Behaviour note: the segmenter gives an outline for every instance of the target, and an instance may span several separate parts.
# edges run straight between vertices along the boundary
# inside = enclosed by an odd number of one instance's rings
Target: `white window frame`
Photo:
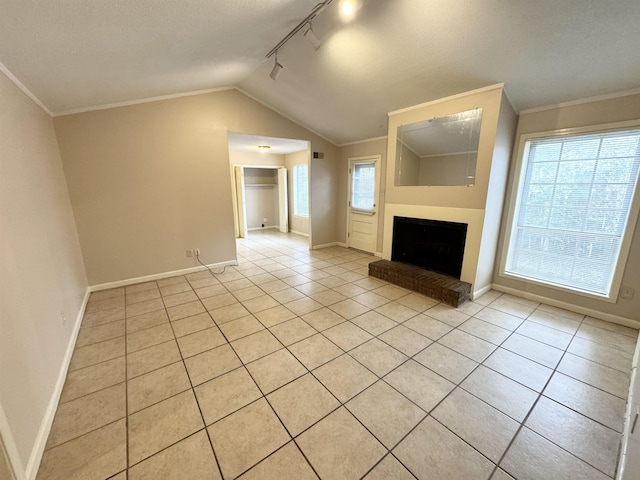
[[[516,213],[519,209],[520,193],[522,182],[522,175],[527,174],[524,170],[524,158],[527,142],[531,140],[587,134],[594,134],[633,129],[640,127],[640,120],[635,120],[590,126],[586,127],[570,128],[551,131],[524,134],[520,136],[516,160],[516,168],[512,186],[508,212],[506,221],[505,238],[498,275],[504,277],[583,296],[613,303],[617,302],[620,288],[631,245],[633,235],[640,212],[639,180],[630,203],[629,218],[624,231],[609,293],[604,295],[545,282],[508,272],[506,270],[510,241],[515,228],[514,221]]]
[[[293,215],[297,217],[305,218],[309,217],[309,174],[309,168],[308,164],[298,164],[293,166],[292,176],[293,196]],[[298,170],[303,167],[306,169],[307,191],[307,213],[300,213],[299,210],[300,206],[298,203],[298,191],[300,187],[298,184]]]

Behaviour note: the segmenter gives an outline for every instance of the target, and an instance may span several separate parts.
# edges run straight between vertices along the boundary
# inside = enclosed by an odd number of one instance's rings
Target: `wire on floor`
[[[219,275],[224,274],[228,265],[224,265],[221,272],[215,272],[208,266],[201,261],[198,254],[196,254],[195,257],[198,262],[203,266],[215,277],[215,275]]]

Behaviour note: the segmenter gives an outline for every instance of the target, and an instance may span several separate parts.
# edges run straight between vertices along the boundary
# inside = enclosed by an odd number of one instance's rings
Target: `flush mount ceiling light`
[[[271,147],[267,145],[259,145],[258,148],[260,152],[265,153],[269,152],[269,151]],[[277,62],[276,65],[278,65]]]
[[[347,20],[352,18],[356,11],[360,8],[362,4],[360,0],[340,0],[340,12],[342,17]]]

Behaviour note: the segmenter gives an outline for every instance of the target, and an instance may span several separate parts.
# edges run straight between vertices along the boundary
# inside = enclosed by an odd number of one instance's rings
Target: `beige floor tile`
[[[112,322],[94,327],[81,328],[74,348],[77,348],[123,336],[125,333],[125,323],[124,319],[119,321]]]
[[[121,383],[59,405],[52,425],[47,444],[47,449],[56,446],[104,426],[126,416],[125,384]]]
[[[374,338],[350,351],[350,355],[374,373],[380,377],[385,375],[408,359],[407,356],[390,346],[376,338]]]
[[[285,304],[286,307],[297,315],[301,316],[324,307],[323,305],[310,298],[306,297],[306,298],[299,299]]]
[[[457,307],[459,312],[472,316],[473,316],[486,307],[481,304],[476,303],[472,301],[469,301]]]
[[[202,303],[209,312],[220,308],[239,303],[235,296],[229,292],[222,285],[218,285],[215,287],[221,287],[225,290],[212,296],[206,297],[202,299]],[[200,291],[195,291],[198,293]]]
[[[574,337],[567,351],[573,354],[611,368],[627,373],[631,370],[632,355],[628,354],[607,346],[603,345],[578,337]]]
[[[502,348],[497,348],[483,364],[487,367],[504,375],[540,393],[553,372],[552,370],[540,364]]]
[[[491,480],[515,480],[514,478],[505,472],[501,469],[497,469],[491,478]]]
[[[260,399],[212,425],[208,429],[214,450],[218,459],[222,473],[225,478],[234,478],[288,442],[290,438],[286,431],[264,398]]]
[[[195,386],[217,377],[237,368],[242,365],[232,348],[228,345],[223,345],[188,358],[184,362],[186,366],[191,383]]]
[[[378,336],[381,340],[407,355],[411,357],[433,342],[431,340],[401,325],[399,325]]]
[[[96,326],[111,322],[125,319],[125,306],[112,309],[93,313],[85,313],[83,317],[82,326],[85,327],[89,327]]]
[[[282,290],[290,288],[289,285],[278,279],[263,283],[260,285],[260,289],[269,294]]]
[[[494,467],[492,463],[458,437],[429,416],[399,444],[393,451],[394,455],[419,478],[430,479],[465,479],[472,480],[484,478],[488,478]]]
[[[371,290],[382,287],[386,285],[386,283],[380,280],[373,278],[369,277],[355,282],[353,283],[358,286],[367,290]]]
[[[184,479],[195,480],[216,480],[221,478],[207,433],[201,430],[138,464],[129,469],[128,480],[154,480],[158,479],[169,480],[180,480]]]
[[[202,300],[207,309],[207,302],[204,301],[212,297],[230,293],[222,284],[217,283],[210,285],[204,286],[195,290],[197,297]]]
[[[61,404],[77,398],[103,389],[122,382],[126,381],[125,357],[123,356],[84,368],[72,371],[68,373],[60,400]]]
[[[281,305],[276,307],[275,307],[259,312],[255,314],[256,318],[266,327],[269,328],[273,326],[296,317],[296,315],[285,307]]]
[[[329,287],[322,284],[318,283],[318,281],[311,281],[311,282],[297,286],[295,289],[305,295],[312,295],[329,289]],[[342,286],[343,284],[339,285]]]
[[[137,316],[127,318],[126,323],[126,331],[128,335],[136,332],[142,330],[164,324],[169,322],[169,319],[165,309],[157,310]]]
[[[157,280],[156,282],[159,288],[161,289],[168,286],[177,285],[181,284],[184,285],[188,284],[187,278],[181,275],[173,276]]]
[[[181,360],[181,356],[176,341],[172,340],[131,354],[127,356],[127,377],[130,379],[170,364]]]
[[[453,327],[440,321],[426,315],[417,315],[403,323],[404,326],[411,329],[432,340],[437,340],[451,331]]]
[[[503,295],[488,305],[492,308],[512,315],[525,319],[537,308],[537,304],[524,304],[518,301],[514,301],[514,297],[508,297],[505,293]]]
[[[124,287],[119,287],[119,288],[104,290],[96,292],[92,292],[89,299],[89,303],[93,303],[93,302],[112,298],[117,297],[124,297],[125,291]]]
[[[125,337],[123,336],[75,349],[69,367],[69,371],[72,371],[106,361],[117,357],[125,355]]]
[[[248,316],[251,313],[240,303],[233,304],[218,308],[210,311],[210,313],[216,323],[220,325]]]
[[[128,414],[136,412],[145,408],[191,388],[191,386],[183,362],[177,362],[137,377],[128,381],[127,390]]]
[[[124,418],[115,422],[90,432],[44,452],[37,476],[37,480],[88,480],[96,478],[109,478],[127,467],[126,422]]]
[[[452,350],[437,343],[433,343],[414,357],[416,361],[450,381],[456,384],[460,383],[478,364],[474,361]]]
[[[420,294],[415,293],[411,293],[397,299],[396,302],[420,313],[436,305],[438,301]]]
[[[151,312],[152,311],[165,309],[164,304],[161,298],[155,298],[157,299],[148,300],[137,303],[131,304],[126,306],[126,316],[127,318]]]
[[[305,294],[294,288],[287,285],[287,288],[274,292],[270,294],[272,298],[281,303],[286,304],[298,300],[306,298]]]
[[[254,285],[254,283],[241,275],[242,278],[237,279],[232,281],[224,282],[223,283],[226,288],[233,293],[233,292],[244,289],[250,287]]]
[[[313,424],[341,405],[327,389],[310,374],[306,374],[266,396],[268,400],[291,435],[296,436]]]
[[[187,358],[210,349],[214,348],[227,343],[219,328],[217,327],[214,327],[203,330],[178,338],[177,341],[183,358]]]
[[[476,449],[494,462],[498,462],[518,430],[520,424],[493,407],[461,389],[457,388],[431,413],[433,417]]]
[[[527,319],[529,321],[562,331],[563,332],[571,335],[575,334],[580,325],[580,321],[582,316],[578,314],[579,319],[574,319],[568,318],[564,315],[542,309],[543,305],[542,305],[532,313]]]
[[[145,282],[127,286],[125,287],[125,291],[126,295],[141,292],[146,290],[159,288],[156,281],[148,281],[150,282]]]
[[[257,386],[245,368],[239,368],[209,381],[194,388],[197,399],[199,404],[206,424],[209,425],[261,397],[261,393]]]
[[[438,340],[438,343],[442,344],[455,351],[477,362],[481,362],[493,352],[497,346],[479,338],[457,329],[455,329]]]
[[[197,291],[197,290],[216,285],[220,285],[220,283],[214,276],[208,276],[210,277],[205,277],[192,280],[188,280],[192,288]]]
[[[509,449],[500,466],[504,470],[515,478],[552,479],[608,480],[609,477],[527,428],[523,428],[518,434],[513,444]]]
[[[583,323],[576,333],[576,336],[597,343],[614,348],[625,353],[633,355],[635,349],[636,341],[634,337],[623,334],[584,323]]]
[[[278,480],[285,479],[308,480],[313,480],[318,478],[309,465],[294,442],[290,442],[281,448],[251,469],[240,477],[241,480]]]
[[[392,285],[388,284],[384,284],[384,285],[380,287],[375,289],[374,292],[387,298],[391,300],[396,300],[404,296],[405,296],[411,292],[402,288]]]
[[[287,346],[309,337],[317,333],[316,330],[300,318],[296,318],[277,324],[269,329],[272,334],[284,345]]]
[[[569,409],[551,400],[542,397],[538,402],[526,422],[527,427],[568,451],[611,477],[615,475],[618,453],[621,437],[619,433]]]
[[[203,304],[198,300],[166,308],[171,322],[177,320],[201,313],[205,312],[205,308]]]
[[[376,336],[398,325],[396,322],[375,311],[371,310],[363,314],[352,319],[351,322],[355,324],[372,335]]]
[[[457,309],[440,303],[425,311],[424,314],[449,325],[453,327],[457,327],[469,319],[470,316],[461,312]]]
[[[193,391],[189,390],[128,416],[128,424],[129,466],[135,465],[146,458],[200,430],[204,426]]]
[[[151,289],[135,293],[127,294],[125,298],[127,306],[135,303],[139,303],[145,301],[157,299],[161,297],[160,291],[156,288]]]
[[[295,274],[282,279],[282,281],[293,287],[307,283],[311,281],[312,280],[301,274]]]
[[[533,322],[526,320],[516,331],[517,333],[554,347],[565,350],[569,344],[573,336],[564,332]]]
[[[263,330],[258,332],[231,342],[231,345],[242,362],[246,364],[251,362],[276,351],[284,347],[268,330]]]
[[[524,319],[498,310],[492,309],[491,307],[487,307],[474,315],[474,317],[497,326],[513,331],[517,329],[524,321]]]
[[[192,291],[185,291],[187,292],[176,293],[172,295],[164,296],[163,299],[164,303],[167,308],[192,302],[197,301],[199,297]]]
[[[342,323],[346,321],[346,319],[325,307],[318,310],[305,314],[301,318],[318,331],[323,331],[329,328]]]
[[[350,350],[358,346],[371,339],[373,337],[364,330],[350,322],[344,322],[340,324],[323,331],[323,334],[330,340],[341,348],[346,351]]]
[[[351,299],[347,299],[337,303],[330,306],[329,307],[331,310],[340,315],[346,319],[351,319],[360,315],[361,315],[371,309]]]
[[[390,302],[391,301],[387,298],[371,291],[367,291],[359,295],[352,297],[352,299],[370,309],[374,309]]]
[[[298,437],[297,442],[302,451],[318,473],[321,478],[331,478],[348,480],[360,478],[386,454],[386,450],[345,408],[341,407]]]
[[[160,292],[163,297],[185,292],[193,291],[192,286],[186,280],[168,285],[160,286]]]
[[[334,276],[329,276],[319,280],[316,282],[328,288],[333,289],[337,289],[341,286],[349,283],[348,281],[338,277]],[[326,273],[326,268],[325,271]]]
[[[364,480],[387,480],[391,479],[398,480],[414,480],[415,478],[394,456],[389,454],[368,473],[364,478]]]
[[[266,394],[299,377],[305,374],[307,370],[288,350],[282,349],[259,359],[247,365],[247,369],[264,394]]]
[[[214,327],[215,323],[207,312],[188,317],[172,322],[171,322],[174,333],[177,338],[209,328]]]
[[[538,396],[536,392],[512,380],[481,365],[462,382],[461,387],[519,422],[523,421]]]
[[[341,293],[333,290],[328,289],[314,294],[309,296],[314,300],[320,303],[325,306],[331,305],[338,302],[345,300],[347,297]]]
[[[629,396],[630,373],[622,372],[599,364],[567,352],[557,367],[557,371],[612,394],[625,399]]]
[[[173,330],[168,321],[158,326],[153,327],[133,333],[127,335],[126,344],[127,342],[127,352],[130,353],[162,343],[174,339],[174,335]]]
[[[248,300],[244,300],[243,304],[251,313],[255,313],[269,309],[277,306],[280,304],[270,296],[265,294]]]
[[[332,393],[343,403],[349,400],[372,384],[377,380],[376,376],[348,355],[343,355],[327,363],[313,371],[314,376]]]
[[[410,359],[385,377],[384,380],[400,392],[427,412],[433,409],[455,386],[454,384],[423,366]]]
[[[257,332],[266,328],[252,315],[248,315],[225,323],[220,324],[220,329],[228,341],[236,340],[247,336]]]
[[[121,296],[113,297],[101,300],[93,300],[86,305],[85,313],[94,313],[112,309],[119,308],[125,305],[125,298]]]
[[[426,416],[425,412],[386,383],[382,381],[378,381],[348,402],[345,406],[370,432],[374,434],[381,443],[391,450],[402,438]]]
[[[587,315],[584,319],[584,324],[589,325],[596,327],[625,335],[637,339],[638,337],[638,329],[629,327],[611,322],[595,318]],[[562,314],[575,315],[580,315],[564,310]]]
[[[414,317],[420,313],[395,301],[391,302],[376,308],[375,311],[376,311],[399,323],[404,322]]]
[[[543,304],[540,304],[534,313],[548,312],[556,316],[579,322],[585,318],[585,314],[582,314],[557,307],[552,306]]]
[[[555,373],[544,391],[544,395],[592,419],[617,431],[622,433],[626,400],[618,397],[559,373]]]
[[[549,368],[555,368],[558,364],[563,355],[563,351],[524,336],[518,334],[514,334],[505,341],[501,346],[503,348],[541,364]]]
[[[245,289],[237,290],[232,294],[241,302],[263,296],[265,295],[265,291],[258,287],[254,285]]]
[[[317,334],[289,346],[288,348],[307,369],[312,370],[326,363],[344,353],[341,349],[331,342],[321,334]]]
[[[507,339],[512,332],[506,329],[494,325],[476,318],[471,318],[459,326],[459,329],[493,344],[499,345]]]

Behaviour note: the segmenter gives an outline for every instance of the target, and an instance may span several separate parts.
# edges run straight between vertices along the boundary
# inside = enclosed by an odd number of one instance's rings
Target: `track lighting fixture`
[[[275,59],[275,63],[273,69],[271,70],[270,77],[274,80],[276,80],[279,75],[284,67],[278,62],[277,52],[276,50]]]
[[[311,23],[309,23],[309,28],[305,31],[306,32],[302,35],[308,40],[315,50],[318,50],[321,45],[321,43],[313,31]]]

